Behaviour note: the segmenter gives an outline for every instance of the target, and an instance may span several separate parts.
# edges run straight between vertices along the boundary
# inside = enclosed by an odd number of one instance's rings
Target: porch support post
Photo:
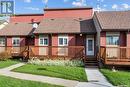
[[[126,41],[127,45],[126,43],[127,47],[130,47],[130,32],[128,32],[127,35],[127,43]]]
[[[127,34],[127,38],[126,42],[127,40],[126,45],[127,49],[126,53],[126,57],[129,58],[130,58],[130,32],[128,32]]]

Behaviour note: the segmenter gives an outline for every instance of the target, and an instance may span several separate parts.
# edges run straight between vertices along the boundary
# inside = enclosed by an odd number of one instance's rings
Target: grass
[[[119,85],[125,85],[125,87],[130,87],[130,72],[129,71],[117,71],[117,72],[114,72],[108,69],[101,69],[101,71],[104,74],[104,76],[106,76],[107,79],[114,85],[116,86],[119,86]],[[124,87],[124,86],[123,86]]]
[[[0,69],[3,68],[7,67],[11,65],[19,63],[17,62],[19,61],[11,60],[8,60],[4,61],[0,61]]]
[[[18,72],[27,73],[31,74],[42,75],[46,76],[55,77],[67,79],[81,81],[87,81],[87,79],[84,68],[80,67],[74,67],[60,66],[47,66],[35,65],[31,64],[27,64],[23,66],[15,69],[12,71]]]
[[[60,87],[62,86],[58,86],[45,83],[37,82],[33,81],[23,80],[12,78],[10,77],[0,76],[0,87]]]

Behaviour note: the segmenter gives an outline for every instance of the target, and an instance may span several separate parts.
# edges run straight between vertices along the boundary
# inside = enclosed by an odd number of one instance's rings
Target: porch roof
[[[90,18],[91,19],[86,19],[78,18],[80,19],[76,18],[55,18],[53,19],[45,18],[40,24],[38,28],[33,32],[36,33],[96,33],[96,30],[92,19]]]
[[[31,35],[32,34],[34,30],[33,31],[32,24],[30,23],[9,23],[9,24],[5,26],[5,27],[0,30],[0,36],[22,36]]]
[[[99,24],[102,30],[106,31],[107,30],[113,30],[111,31],[118,30],[122,30],[120,31],[124,30],[122,31],[127,30],[129,29],[130,31],[130,11],[105,11],[103,12],[98,12],[100,13],[96,12],[95,11],[95,16],[98,21]]]

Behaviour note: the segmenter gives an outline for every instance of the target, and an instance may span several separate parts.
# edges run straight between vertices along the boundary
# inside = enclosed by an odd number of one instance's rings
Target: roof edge
[[[94,9],[91,7],[73,7],[71,8],[45,8],[44,11],[48,11],[61,10],[81,10],[90,9]]]

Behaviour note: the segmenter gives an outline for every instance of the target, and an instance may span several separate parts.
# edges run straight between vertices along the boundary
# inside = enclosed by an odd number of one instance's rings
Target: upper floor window
[[[61,46],[68,46],[68,36],[66,35],[59,35],[58,38],[58,45]]]
[[[12,40],[12,45],[15,46],[20,46],[20,38],[18,37],[13,37]]]
[[[39,46],[48,46],[49,39],[48,36],[40,35],[39,38]]]
[[[109,45],[119,45],[119,33],[107,33],[106,36],[106,44]]]
[[[5,46],[5,38],[4,37],[0,37],[0,46]]]

